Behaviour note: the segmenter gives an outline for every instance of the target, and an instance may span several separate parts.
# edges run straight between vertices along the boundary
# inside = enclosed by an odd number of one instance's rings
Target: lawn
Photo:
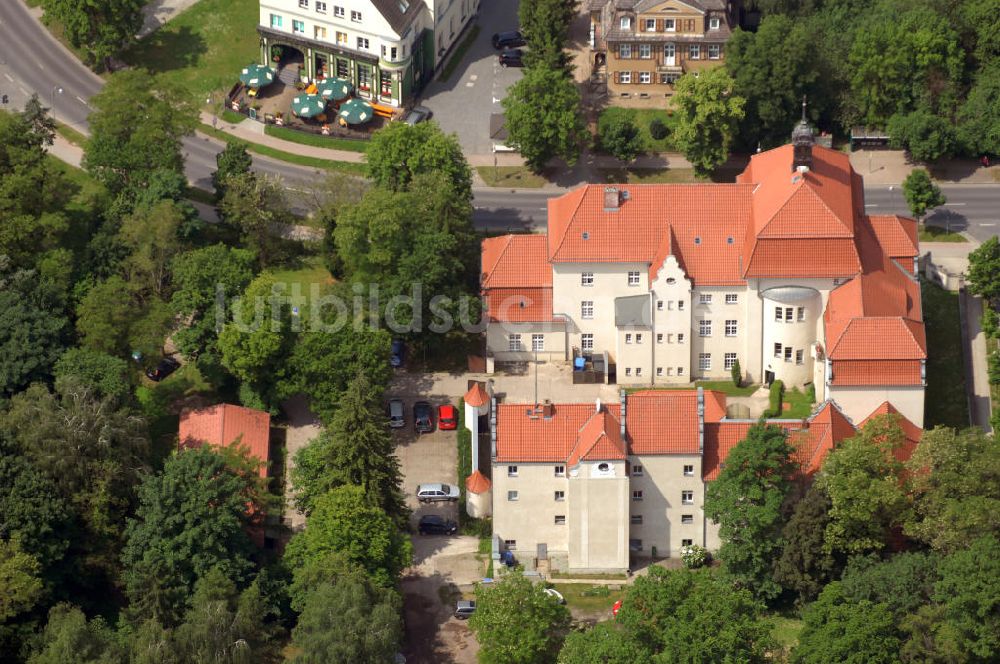
[[[938,425],[960,428],[969,426],[969,418],[965,387],[964,365],[961,341],[958,295],[943,289],[925,280],[921,280],[923,312],[927,339],[927,386],[925,396],[925,430]]]
[[[669,129],[670,125],[670,114],[664,109],[631,109],[615,107],[610,107],[602,111],[598,119],[598,132],[614,119],[624,116],[632,120],[638,129],[643,152],[661,152],[676,151],[671,139]],[[659,139],[654,139],[650,132],[650,123],[656,119],[660,120],[668,129],[666,137]]]
[[[334,279],[323,263],[322,256],[307,256],[296,265],[281,269],[271,270],[276,282],[287,284],[290,289],[297,284],[303,294],[308,294],[313,284],[319,284],[322,291],[328,286],[334,283]]]
[[[778,616],[773,616],[774,628],[772,631],[772,637],[788,651],[798,644],[799,636],[803,628],[803,624],[802,620]]]
[[[811,389],[805,393],[796,387],[789,391],[786,390],[783,396],[783,403],[788,404],[789,408],[783,411],[780,417],[783,419],[801,419],[806,418],[810,415],[815,404],[815,396]]]
[[[961,233],[947,232],[946,229],[936,226],[931,226],[921,225],[919,229],[919,241],[924,242],[938,242],[963,243],[968,241]]]
[[[738,387],[731,381],[722,380],[718,381],[697,381],[694,386],[688,385],[647,386],[632,388],[626,388],[626,391],[631,392],[647,390],[688,390],[700,387],[706,390],[711,390],[721,392],[729,396],[748,396],[759,390],[760,384],[752,384]]]
[[[146,68],[164,80],[185,86],[197,99],[205,99],[212,93],[225,93],[236,83],[241,69],[249,63],[259,60],[259,39],[256,29],[259,18],[259,0],[202,0],[126,51],[122,57],[130,66]]]
[[[557,584],[552,585],[564,598],[569,609],[589,612],[606,611],[610,617],[613,605],[616,601],[623,598],[625,594],[623,590],[610,590],[605,586],[596,585],[592,586],[580,583],[564,584]]]
[[[548,182],[544,177],[533,173],[527,166],[501,166],[496,168],[489,166],[477,166],[476,170],[487,186],[513,188],[541,188]]]
[[[310,146],[331,149],[364,153],[368,148],[370,144],[367,140],[338,138],[315,134],[290,128],[267,124],[265,128],[265,134],[287,141]]]
[[[87,140],[87,136],[70,126],[57,121],[56,126],[56,132],[61,136],[71,143],[77,146],[83,147]]]
[[[308,167],[332,171],[338,171],[363,177],[366,171],[363,163],[346,162],[322,159],[294,154],[255,143],[244,141],[206,124],[201,124],[197,130],[224,142],[238,142],[244,144],[250,152],[282,161]]]

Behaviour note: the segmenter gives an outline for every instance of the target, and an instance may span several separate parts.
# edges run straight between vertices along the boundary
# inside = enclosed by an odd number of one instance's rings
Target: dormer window
[[[622,16],[620,19],[620,28],[623,30],[631,30],[631,18],[627,16]]]
[[[709,20],[709,30],[716,30],[720,28],[720,19],[717,17],[711,17]]]

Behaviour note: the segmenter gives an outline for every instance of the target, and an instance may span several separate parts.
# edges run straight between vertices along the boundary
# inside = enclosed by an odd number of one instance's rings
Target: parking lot
[[[522,76],[519,68],[503,68],[498,64],[497,52],[489,41],[494,33],[518,28],[518,0],[481,0],[479,16],[475,19],[481,30],[475,42],[464,55],[461,62],[446,81],[434,80],[424,89],[421,104],[433,110],[434,118],[447,133],[456,133],[465,155],[486,155],[492,152],[492,144],[489,137],[489,114],[503,112],[500,103],[509,87]]]

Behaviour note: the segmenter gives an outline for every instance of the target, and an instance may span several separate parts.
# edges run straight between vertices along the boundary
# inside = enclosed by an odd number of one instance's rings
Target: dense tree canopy
[[[143,24],[144,0],[44,0],[45,17],[58,21],[71,44],[85,54],[90,65],[100,65],[106,68],[111,59],[125,47],[134,42]]]
[[[981,296],[988,301],[995,304],[1000,301],[1000,238],[994,236],[984,242],[974,250],[969,253],[969,267],[967,275],[967,281],[972,292]]]
[[[901,643],[896,633],[893,615],[886,605],[864,600],[857,602],[846,601],[840,582],[833,582],[824,589],[818,600],[807,608],[803,616],[805,624],[792,660],[798,664],[827,664],[831,662],[842,662],[848,664],[895,664],[898,660],[898,653]]]
[[[829,513],[831,505],[830,499],[822,489],[813,484],[796,504],[790,517],[782,528],[781,537],[783,544],[781,554],[774,564],[774,580],[786,589],[796,593],[799,604],[814,600],[825,585],[836,577],[842,564],[840,557],[825,549],[825,533],[830,520]]]
[[[435,122],[426,122],[413,125],[405,123],[391,123],[383,129],[374,133],[366,154],[367,173],[377,186],[393,191],[401,191],[409,189],[415,177],[420,173],[438,172],[444,174],[447,181],[451,182],[454,195],[467,202],[471,200],[471,173],[455,134],[445,134]]]
[[[728,159],[730,149],[736,136],[738,124],[745,115],[745,99],[734,91],[734,81],[725,68],[715,68],[700,72],[698,76],[690,75],[682,76],[676,85],[673,141],[699,175],[706,176]]]
[[[27,386],[30,382],[43,379],[50,375],[53,366],[64,349],[68,322],[58,302],[54,302],[51,291],[43,285],[26,283],[33,275],[21,273],[7,282],[0,275],[0,396],[7,396]]]
[[[558,657],[558,664],[634,664],[638,662],[652,661],[652,653],[634,639],[624,630],[609,622],[603,622],[586,631],[572,631],[567,636]]]
[[[921,220],[929,210],[944,204],[946,200],[939,187],[930,179],[930,174],[924,169],[918,168],[912,170],[903,181],[902,188],[904,197],[911,212],[917,220]]]
[[[536,172],[541,172],[551,159],[558,157],[570,164],[577,162],[584,139],[585,126],[580,110],[580,92],[575,82],[565,72],[547,67],[529,67],[522,78],[509,88],[507,95],[501,103],[505,113],[505,124],[509,137],[507,143],[521,154],[528,166]]]
[[[95,394],[100,397],[112,397],[121,401],[125,400],[129,397],[132,387],[132,376],[128,362],[122,358],[114,357],[103,352],[81,348],[72,348],[62,354],[54,367],[54,374],[57,386],[68,386],[75,382],[94,390]]]

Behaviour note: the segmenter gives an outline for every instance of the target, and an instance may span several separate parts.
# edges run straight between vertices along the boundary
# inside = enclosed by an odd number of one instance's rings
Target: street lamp
[[[56,94],[62,95],[64,91],[62,87],[55,85],[52,90],[50,97],[50,106],[54,107],[54,98]]]

